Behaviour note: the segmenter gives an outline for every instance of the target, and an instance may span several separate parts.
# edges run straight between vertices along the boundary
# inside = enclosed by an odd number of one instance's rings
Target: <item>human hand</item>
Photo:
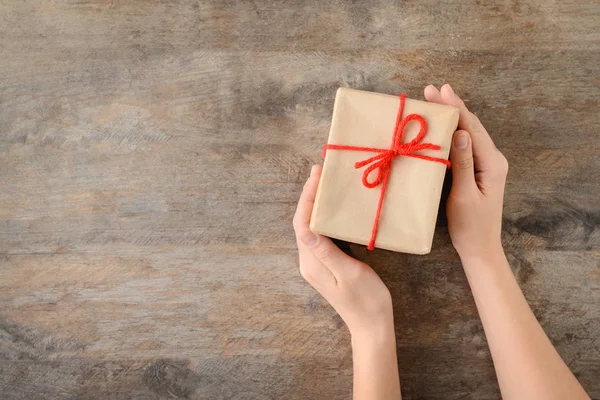
[[[346,323],[353,337],[366,335],[366,337],[385,332],[393,331],[393,321],[392,304],[390,292],[375,272],[367,265],[345,254],[327,237],[313,233],[309,227],[311,215],[322,168],[318,164],[311,168],[311,174],[303,189],[293,222],[299,253],[299,266],[300,274],[310,284],[326,299]]]
[[[461,98],[454,93],[450,85],[444,84],[439,92],[432,84],[424,89],[425,98],[430,102],[454,106],[460,110],[458,128],[453,137],[451,155],[453,181],[447,204],[447,213],[449,232],[454,246],[461,258],[479,258],[502,252],[501,231],[504,190],[508,168],[508,163],[506,159],[495,146],[488,133],[477,117],[468,110]]]

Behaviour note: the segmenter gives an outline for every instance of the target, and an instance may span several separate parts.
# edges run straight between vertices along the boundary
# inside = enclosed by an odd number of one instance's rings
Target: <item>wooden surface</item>
[[[593,0],[416,1],[242,1],[0,0],[0,398],[10,399],[349,399],[352,375],[349,336],[339,317],[299,276],[291,221],[299,191],[327,136],[335,89],[343,86],[421,98],[424,85],[450,82],[482,120],[511,164],[506,198],[504,239],[508,256],[526,295],[551,340],[593,398],[600,400],[600,152],[598,142],[600,83],[600,6]],[[498,399],[499,393],[484,335],[461,266],[451,246],[442,213],[430,256],[413,256],[346,246],[355,256],[373,265],[390,288],[394,298],[400,372],[405,399]]]

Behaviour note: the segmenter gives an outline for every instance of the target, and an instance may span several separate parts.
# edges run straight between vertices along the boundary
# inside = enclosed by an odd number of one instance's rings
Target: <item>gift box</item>
[[[428,254],[431,249],[445,172],[449,164],[447,160],[453,134],[458,126],[459,110],[449,106],[408,99],[403,95],[397,96],[340,88],[336,95],[328,142],[324,149],[325,156],[322,173],[314,205],[310,226],[313,232],[334,238],[384,249],[415,254]]]

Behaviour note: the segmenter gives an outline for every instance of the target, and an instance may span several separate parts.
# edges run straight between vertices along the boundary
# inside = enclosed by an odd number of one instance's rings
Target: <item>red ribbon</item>
[[[376,148],[353,146],[330,144],[326,144],[323,149],[323,157],[325,157],[327,150],[346,150],[378,153],[377,155],[355,163],[355,168],[358,169],[368,165],[363,174],[362,179],[362,184],[368,188],[374,188],[382,184],[381,190],[371,236],[368,246],[368,250],[373,250],[375,246],[375,242],[385,193],[393,159],[398,156],[407,156],[440,163],[445,164],[448,168],[451,165],[449,161],[445,159],[418,154],[416,152],[427,149],[434,150],[440,150],[441,146],[430,143],[421,143],[426,133],[427,125],[423,117],[417,114],[410,114],[403,118],[402,117],[406,96],[403,92],[400,96],[400,103],[397,115],[392,144],[389,149]],[[420,125],[420,129],[418,135],[411,141],[407,143],[401,143],[404,129],[410,121],[417,121]],[[369,176],[373,171],[377,171],[376,179],[369,181]]]

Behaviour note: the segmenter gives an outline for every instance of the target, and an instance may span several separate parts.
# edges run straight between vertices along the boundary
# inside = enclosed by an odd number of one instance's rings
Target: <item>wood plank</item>
[[[513,47],[538,48],[553,51],[559,49],[598,49],[600,36],[597,30],[598,6],[592,2],[572,0],[557,2],[547,2],[538,0],[486,2],[480,0],[438,1],[433,0],[397,2],[367,0],[350,4],[331,2],[324,4],[318,0],[285,2],[203,1],[180,0],[166,3],[159,0],[146,1],[86,0],[75,3],[47,0],[40,3],[32,1],[23,4],[17,0],[4,0],[3,15],[9,26],[8,33],[19,41],[45,47],[47,34],[62,37],[61,46],[98,47],[106,43],[114,47],[143,44],[158,49],[177,47],[224,48],[251,51],[262,49],[289,51],[320,48],[328,51],[349,50],[358,52],[372,48],[388,51],[398,49],[504,49]],[[18,23],[23,29],[15,28]]]
[[[600,210],[596,192],[600,184],[599,146],[597,140],[600,56],[599,7],[592,1],[433,1],[287,2],[235,1],[5,0],[0,2],[0,390],[3,398],[292,399],[350,397],[352,376],[349,337],[339,316],[299,277],[291,220],[301,187],[327,136],[335,90],[341,86],[421,98],[424,85],[450,82],[479,116],[511,163],[505,203],[503,239],[512,267],[545,331],[593,398],[600,398],[600,308]],[[393,293],[401,380],[404,399],[499,398],[492,362],[464,274],[449,239],[442,205],[432,253],[424,257],[378,251],[341,243],[345,250],[373,266]]]

